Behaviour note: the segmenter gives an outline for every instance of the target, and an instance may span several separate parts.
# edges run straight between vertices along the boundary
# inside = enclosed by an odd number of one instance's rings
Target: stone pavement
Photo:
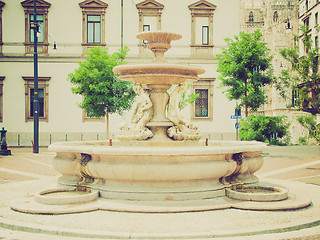
[[[265,162],[262,168],[257,174],[260,177],[264,177],[274,179],[296,181],[310,184],[320,186],[320,146],[301,146],[277,147],[271,146],[263,154],[265,157]],[[46,148],[40,148],[40,154],[33,154],[31,148],[11,148],[12,156],[0,156],[0,184],[12,184],[32,180],[39,180],[59,175],[54,169],[51,164],[54,153],[48,152]],[[311,240],[320,239],[320,226],[319,224],[299,231],[295,236],[295,232],[288,234],[262,235],[253,237],[249,236],[232,237],[227,239],[247,240],[248,239],[270,239]],[[10,240],[29,240],[38,239],[55,240],[60,239],[71,240],[80,239],[75,237],[66,237],[10,230],[4,228],[0,228],[0,239]]]

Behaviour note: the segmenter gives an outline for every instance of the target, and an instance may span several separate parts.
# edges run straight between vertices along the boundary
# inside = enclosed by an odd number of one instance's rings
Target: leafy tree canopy
[[[297,99],[293,102],[291,107],[296,107],[304,111],[309,112],[314,115],[320,112],[320,84],[319,61],[319,49],[318,44],[314,44],[309,33],[309,27],[304,25],[299,28],[302,32],[302,41],[305,52],[304,56],[300,56],[298,41],[300,37],[295,36],[296,42],[294,47],[290,49],[289,48],[281,49],[280,54],[291,64],[291,68],[289,69],[282,70],[281,75],[276,86],[280,93],[284,98],[288,98],[287,93],[287,89],[291,87],[293,90],[297,91]]]
[[[220,74],[219,79],[221,79],[221,86],[226,87],[227,97],[231,100],[241,100],[239,107],[245,107],[246,117],[248,114],[248,108],[255,112],[266,100],[266,94],[263,86],[271,83],[273,79],[273,72],[271,66],[272,56],[270,55],[270,51],[262,40],[262,34],[259,29],[252,33],[241,33],[233,39],[228,38],[224,40],[228,43],[228,48],[223,49],[221,54],[217,55],[219,61],[217,70]]]
[[[72,89],[72,93],[83,95],[83,100],[80,104],[80,107],[84,109],[90,117],[100,117],[104,116],[108,113],[116,113],[121,114],[126,110],[130,109],[134,99],[135,94],[132,88],[133,83],[119,80],[117,76],[112,69],[119,64],[125,64],[124,59],[128,51],[127,47],[112,54],[108,54],[108,49],[102,49],[99,47],[93,47],[87,53],[86,60],[79,63],[79,68],[75,69],[74,73],[68,74],[68,79],[74,86]]]
[[[289,143],[289,138],[288,136],[290,123],[287,123],[286,116],[273,116],[253,115],[252,115],[240,120],[240,124],[239,135],[242,140],[251,141],[253,140],[265,142],[272,144],[279,145],[285,145]]]

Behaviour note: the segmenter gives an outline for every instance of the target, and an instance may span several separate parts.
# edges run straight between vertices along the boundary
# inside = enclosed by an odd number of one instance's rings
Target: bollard
[[[3,126],[1,131],[0,129],[1,137],[1,146],[0,155],[11,155],[11,150],[8,150],[7,147],[6,138],[6,134],[7,130],[3,129],[5,128]]]

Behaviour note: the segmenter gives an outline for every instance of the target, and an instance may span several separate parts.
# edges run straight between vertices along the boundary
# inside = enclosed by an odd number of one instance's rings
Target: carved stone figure
[[[186,84],[182,83],[183,84],[178,85],[171,94],[169,100],[167,114],[167,118],[175,125],[167,130],[168,136],[174,139],[175,140],[198,140],[201,138],[198,126],[196,123],[188,123],[184,120],[180,110],[179,107],[180,98],[183,92],[184,92],[188,89],[187,88]]]
[[[132,87],[137,94],[133,108],[133,112],[129,122],[120,125],[120,130],[118,134],[118,139],[123,140],[145,140],[153,136],[152,132],[145,125],[152,119],[153,111],[152,107],[152,103],[149,97],[148,93],[145,92],[140,84],[136,84]]]

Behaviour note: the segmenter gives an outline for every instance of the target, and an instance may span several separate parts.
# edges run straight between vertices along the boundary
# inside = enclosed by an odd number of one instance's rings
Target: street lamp
[[[33,104],[34,112],[33,114],[34,118],[34,141],[33,152],[35,153],[39,153],[39,114],[38,110],[39,106],[38,95],[38,59],[37,48],[38,38],[37,34],[39,30],[39,27],[37,21],[36,4],[36,0],[34,0],[34,11],[33,26],[32,24],[34,35],[34,94],[33,98],[34,100]]]

